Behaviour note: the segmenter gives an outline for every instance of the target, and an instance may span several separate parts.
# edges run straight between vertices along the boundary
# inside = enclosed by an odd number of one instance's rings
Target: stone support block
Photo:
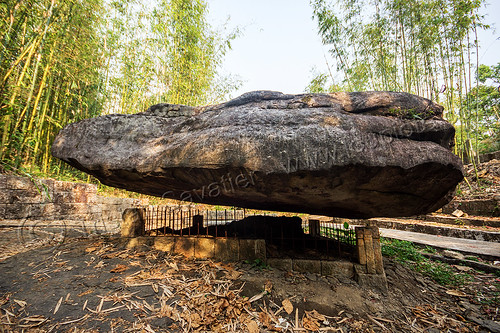
[[[175,247],[175,237],[170,237],[166,236],[168,237],[154,237],[154,249],[166,252],[173,252]]]
[[[215,256],[218,260],[225,261],[237,261],[239,258],[239,243],[238,239],[216,238],[215,241]]]
[[[321,274],[325,276],[342,276],[348,278],[352,278],[354,275],[354,267],[352,262],[344,261],[333,261],[321,260]]]
[[[289,258],[268,258],[267,260],[267,264],[272,267],[283,270],[288,272],[293,270],[293,260]]]
[[[13,204],[6,204],[5,207],[5,219],[13,219],[11,220],[20,219],[26,219],[30,217],[30,205],[28,204],[15,203]]]
[[[317,260],[298,259],[294,259],[293,262],[293,270],[298,272],[305,273],[314,273],[321,274],[321,261]]]
[[[195,239],[190,237],[180,237],[176,236],[178,237],[174,237],[175,241],[173,252],[175,253],[184,255],[186,257],[190,258],[195,256]]]
[[[215,255],[215,240],[214,238],[204,237],[195,237],[194,239],[195,243],[195,247],[194,256],[197,258],[213,258]]]
[[[380,242],[380,236],[378,227],[374,226],[367,226],[365,227],[356,227],[357,255],[358,253],[358,263],[366,268],[367,274],[384,274],[382,256]]]
[[[143,210],[139,208],[129,208],[123,212],[121,228],[121,237],[134,237],[143,236],[145,233],[145,225],[143,215]]]
[[[254,260],[259,259],[265,262],[266,260],[266,255],[265,240],[255,239],[236,239],[239,243],[239,260]]]

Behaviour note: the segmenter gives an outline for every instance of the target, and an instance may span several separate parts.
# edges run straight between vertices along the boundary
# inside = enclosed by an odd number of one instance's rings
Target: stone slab
[[[195,257],[198,258],[211,258],[215,257],[215,240],[214,238],[202,237],[196,237],[195,239],[194,237],[195,251]]]
[[[325,276],[343,276],[351,279],[354,275],[354,266],[352,262],[342,261],[331,261],[321,260],[321,274]]]
[[[6,181],[6,186],[8,189],[25,190],[34,190],[34,185],[33,181],[29,178],[25,177],[13,176],[7,176]]]
[[[387,281],[385,274],[370,274],[358,273],[355,275],[355,279],[361,287],[372,290],[376,290],[384,294],[388,292],[388,288]]]
[[[239,239],[239,260],[252,260],[259,259],[264,261],[266,260],[266,256],[265,241],[257,239]]]
[[[173,252],[175,253],[184,255],[186,257],[190,258],[195,256],[195,241],[193,238],[187,237],[173,237],[175,238],[175,242]]]
[[[289,272],[288,271],[293,271],[293,260],[289,258],[267,258],[267,264],[272,267],[275,268]]]
[[[235,261],[239,260],[239,243],[238,239],[232,239],[216,238],[215,245],[215,256],[218,260],[225,261]]]
[[[154,240],[154,249],[166,252],[174,252],[175,248],[175,238],[166,236],[167,237],[149,237]]]
[[[126,239],[122,239],[127,243],[126,247],[130,249],[142,246],[154,246],[156,249],[156,241],[154,242],[152,241],[154,240],[149,237],[134,237],[136,238]]]
[[[296,259],[295,259],[293,261],[293,270],[298,272],[305,273],[314,273],[321,274],[321,261],[319,260]]]
[[[0,174],[0,190],[4,190],[7,189],[7,178],[8,176]]]

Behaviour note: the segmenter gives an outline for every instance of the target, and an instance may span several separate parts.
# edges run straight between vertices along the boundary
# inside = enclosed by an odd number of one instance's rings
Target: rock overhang
[[[449,201],[456,185],[463,177],[461,161],[450,150],[454,137],[454,126],[441,119],[443,108],[429,100],[410,94],[390,92],[375,92],[287,95],[276,92],[253,92],[219,105],[201,107],[161,104],[150,107],[146,112],[130,115],[109,115],[85,120],[65,127],[54,141],[52,154],[77,168],[95,176],[105,184],[138,192],[180,200],[229,205],[259,209],[289,211],[347,217],[403,216],[421,214],[435,210]]]

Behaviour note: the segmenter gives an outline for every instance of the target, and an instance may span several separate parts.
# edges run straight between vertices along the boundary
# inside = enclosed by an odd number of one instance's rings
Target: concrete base
[[[294,271],[304,273],[313,273],[325,276],[341,276],[347,278],[353,278],[354,274],[354,263],[347,261],[313,260],[304,259],[276,258],[268,258],[267,263],[269,266],[286,271]]]
[[[179,254],[193,258],[212,258],[223,261],[260,260],[275,268],[287,271],[295,271],[303,273],[313,273],[325,276],[339,276],[356,280],[360,286],[379,291],[383,293],[387,292],[387,282],[385,274],[367,274],[366,267],[349,261],[310,260],[306,259],[274,258],[266,258],[266,244],[264,239],[242,239],[180,236],[145,236],[132,238],[121,238],[127,248],[131,248],[143,246],[148,246],[157,250]]]
[[[360,286],[367,289],[376,290],[385,295],[388,291],[388,286],[386,277],[385,273],[379,274],[367,274],[366,269],[364,266],[355,263],[354,268],[354,277]]]
[[[214,258],[218,260],[225,261],[252,260],[259,259],[266,263],[266,251],[265,240],[259,239],[236,239],[222,238],[200,237],[174,236],[147,237],[123,238],[127,248],[132,248],[145,245],[161,251],[170,252],[183,255],[187,257],[204,258]]]

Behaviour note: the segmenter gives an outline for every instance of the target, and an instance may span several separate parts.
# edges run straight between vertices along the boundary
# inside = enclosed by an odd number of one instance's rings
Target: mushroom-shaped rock
[[[200,107],[166,104],[154,105],[144,112],[133,114],[112,114],[84,120],[69,125],[60,131],[52,146],[52,155],[97,178],[104,184],[150,195],[186,201],[278,211],[299,212],[353,218],[409,216],[433,211],[450,201],[456,186],[464,177],[461,160],[451,152],[455,132],[453,126],[441,118],[443,108],[427,99],[406,93],[394,92],[364,92],[288,95],[267,90],[248,93],[222,104]]]

